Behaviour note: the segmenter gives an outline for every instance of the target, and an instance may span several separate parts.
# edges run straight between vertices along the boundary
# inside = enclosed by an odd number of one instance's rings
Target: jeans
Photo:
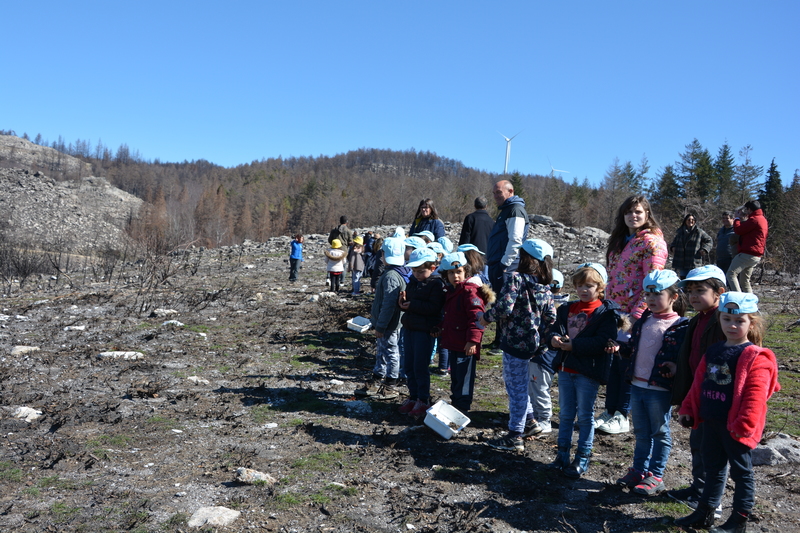
[[[581,374],[559,371],[558,376],[559,403],[560,409],[558,439],[559,448],[571,448],[573,428],[576,417],[578,422],[579,434],[577,445],[578,450],[592,450],[594,434],[594,406],[599,388],[599,382]]]
[[[384,336],[376,339],[376,363],[372,373],[394,379],[398,378],[400,363],[400,354],[398,345],[400,334],[400,328],[384,331]]]
[[[613,357],[606,392],[605,408],[608,413],[614,415],[617,411],[626,417],[630,411],[631,385],[625,378],[625,376],[630,360],[621,358],[617,353]]]
[[[503,351],[502,362],[502,374],[509,399],[509,419],[508,428],[511,433],[518,435],[523,433],[526,419],[533,411],[528,392],[528,368],[529,360],[517,358]]]
[[[732,506],[734,511],[750,513],[754,505],[755,481],[752,466],[752,450],[745,445],[733,439],[729,432],[725,421],[704,420],[702,451],[706,472],[706,483],[701,499],[701,503],[706,503],[710,508],[715,508],[720,504],[726,483],[726,466],[730,464],[730,476],[735,484]]]
[[[427,331],[420,331],[403,328],[405,355],[405,369],[410,399],[430,400],[430,383],[429,360],[434,340]]]
[[[631,413],[636,441],[633,460],[633,468],[640,472],[649,472],[658,478],[662,478],[672,445],[670,430],[671,400],[671,391],[666,391],[642,388],[634,385],[631,389]]]
[[[476,375],[476,362],[475,357],[468,356],[463,352],[450,351],[451,377],[451,401],[453,406],[464,414],[470,411],[474,393],[474,387]]]
[[[363,275],[363,271],[353,270],[352,273],[352,288],[353,286],[352,294],[355,295],[360,293],[360,281]]]
[[[753,270],[761,260],[761,257],[742,253],[738,253],[732,260],[729,268],[726,274],[728,289],[732,291],[752,293],[752,288],[750,282]]]
[[[538,363],[530,361],[528,371],[529,380],[528,383],[528,392],[533,408],[533,415],[536,420],[544,422],[551,420],[552,414],[552,403],[550,391],[553,375]]]
[[[301,259],[289,258],[290,266],[290,272],[289,281],[296,281],[298,276]]]

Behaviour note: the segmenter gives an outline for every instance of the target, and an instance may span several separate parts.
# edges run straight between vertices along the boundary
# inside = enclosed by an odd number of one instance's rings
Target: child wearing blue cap
[[[537,433],[538,426],[533,415],[533,409],[528,392],[529,360],[540,352],[547,350],[543,336],[544,332],[555,320],[555,308],[549,286],[552,280],[552,261],[553,249],[548,243],[540,239],[529,239],[524,242],[520,248],[518,269],[507,277],[495,304],[481,319],[481,324],[485,326],[497,320],[500,334],[500,346],[502,350],[503,376],[509,400],[509,411],[508,434],[486,442],[490,446],[498,449],[524,452],[523,438]]]
[[[680,279],[673,270],[656,270],[650,272],[642,282],[648,309],[633,325],[630,340],[621,346],[609,347],[609,353],[619,350],[622,357],[630,359],[625,378],[631,383],[631,412],[636,440],[632,465],[623,476],[616,481],[618,485],[630,488],[632,492],[646,496],[653,496],[667,490],[662,480],[672,445],[670,429],[672,389],[678,355],[688,328],[688,319],[684,317],[687,305],[685,297],[678,286]]]
[[[693,528],[710,528],[714,521],[714,509],[719,505],[725,488],[728,464],[730,477],[735,483],[731,516],[723,525],[708,531],[720,533],[743,533],[754,505],[755,483],[752,467],[752,450],[760,441],[766,424],[767,402],[772,394],[780,390],[777,362],[773,352],[761,346],[765,330],[764,322],[758,311],[758,298],[751,293],[728,292],[721,295],[719,306],[719,320],[726,340],[709,347],[698,367],[690,390],[679,410],[679,421],[683,426],[697,428],[699,423],[704,423],[702,449],[706,477],[704,489],[695,511],[689,515],[675,520],[676,525]]]

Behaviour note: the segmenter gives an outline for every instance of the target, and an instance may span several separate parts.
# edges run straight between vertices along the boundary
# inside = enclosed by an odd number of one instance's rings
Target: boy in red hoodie
[[[768,232],[768,225],[758,200],[746,202],[742,210],[737,210],[735,219],[733,224],[734,232],[739,238],[737,255],[733,258],[726,274],[727,282],[729,289],[736,292],[752,293],[750,281],[753,270],[758,264],[764,254]]]

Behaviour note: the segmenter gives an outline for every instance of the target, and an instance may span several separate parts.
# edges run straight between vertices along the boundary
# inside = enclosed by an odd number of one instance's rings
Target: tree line
[[[409,225],[421,198],[432,197],[442,220],[459,221],[471,210],[475,196],[489,196],[493,183],[504,176],[466,167],[460,162],[428,151],[406,150],[400,151],[363,148],[332,156],[269,158],[226,168],[204,160],[170,163],[146,159],[123,143],[116,149],[82,140],[66,143],[61,137],[49,144],[39,135],[32,141],[91,163],[93,175],[105,177],[114,185],[150,203],[148,214],[130,226],[133,236],[156,236],[165,250],[192,243],[209,247],[237,244],[246,239],[262,241],[273,236],[297,233],[327,233],[345,213],[355,227],[394,224]],[[529,213],[546,215],[571,227],[593,226],[610,231],[617,207],[630,194],[647,195],[669,241],[686,213],[694,214],[700,227],[715,236],[722,211],[734,209],[750,199],[760,199],[770,226],[767,255],[773,268],[800,273],[800,245],[792,234],[791,222],[800,220],[800,175],[796,169],[789,187],[783,187],[777,162],[773,159],[766,170],[755,162],[753,148],[748,145],[736,151],[726,143],[713,154],[695,138],[678,155],[678,159],[652,174],[646,155],[637,163],[613,159],[598,185],[592,185],[587,178],[566,182],[560,176],[515,173],[507,177],[514,183],[516,192],[525,199]],[[77,176],[50,176],[66,180]],[[1,130],[4,135],[15,133]]]

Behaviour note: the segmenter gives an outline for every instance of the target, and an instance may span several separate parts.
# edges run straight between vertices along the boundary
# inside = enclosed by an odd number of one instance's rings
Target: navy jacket
[[[648,384],[672,390],[674,377],[666,378],[659,373],[660,365],[665,362],[677,362],[685,336],[689,328],[689,318],[681,317],[665,331],[662,345],[656,356],[651,374],[648,380]],[[620,353],[622,357],[631,357],[626,373],[626,381],[632,381],[641,333],[644,322],[653,314],[649,309],[634,323],[629,342],[620,346]]]
[[[489,265],[500,263],[506,254],[507,248],[509,244],[509,227],[516,225],[514,219],[518,218],[522,219],[524,227],[518,236],[520,246],[527,236],[529,227],[529,221],[525,206],[524,200],[518,196],[512,196],[505,201],[499,208],[500,212],[497,218],[489,238],[488,247],[486,254],[486,263]],[[515,264],[518,257],[518,251],[517,249],[514,259],[510,259],[505,265]]]
[[[423,282],[420,282],[412,275],[406,287],[406,298],[409,302],[409,307],[404,313],[402,319],[403,326],[409,330],[429,332],[441,323],[443,315],[443,310],[446,296],[444,282],[439,275],[433,275]]]

